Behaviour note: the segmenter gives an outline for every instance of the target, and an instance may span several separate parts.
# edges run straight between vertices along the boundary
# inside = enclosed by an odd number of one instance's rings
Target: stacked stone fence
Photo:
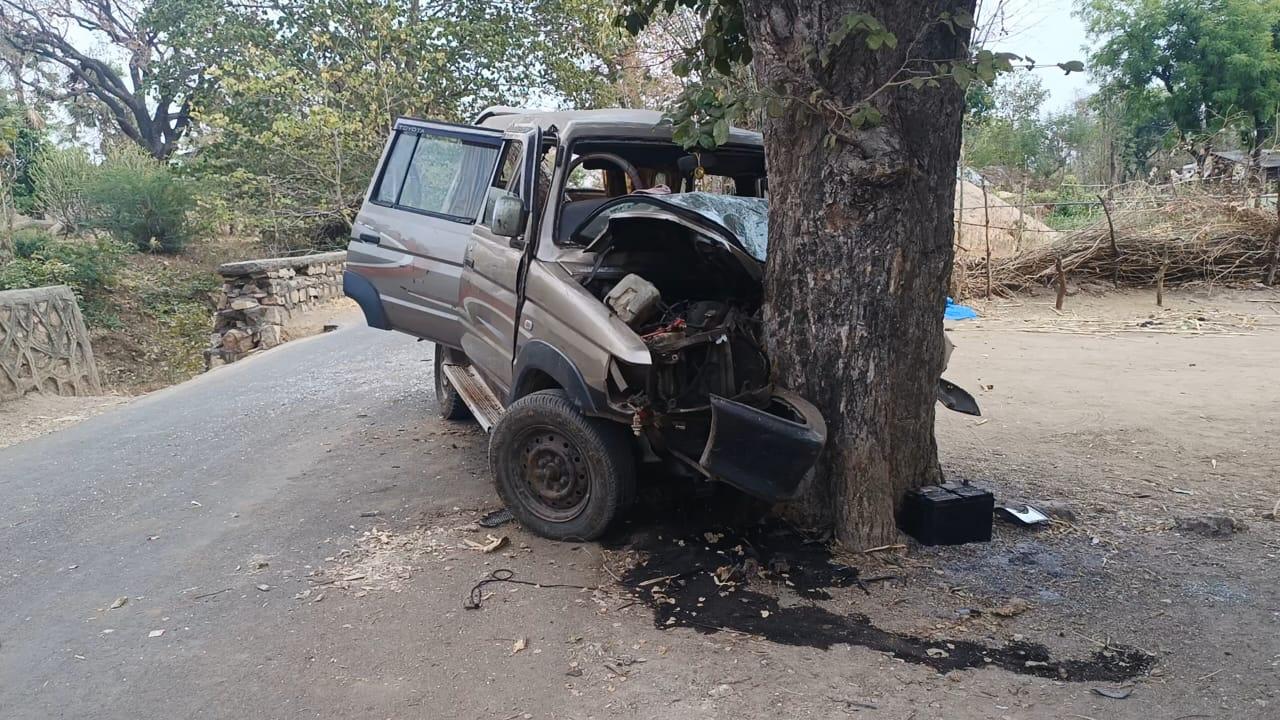
[[[99,377],[86,327],[73,290],[66,286],[51,286],[32,289],[0,291],[0,401],[16,399],[33,392],[61,395],[93,395],[101,392]]]
[[[249,354],[276,346],[289,339],[288,326],[292,320],[326,302],[342,296],[342,277],[346,253],[340,251],[298,257],[255,260],[223,264],[217,269],[224,282],[218,296],[214,331],[211,337],[211,347],[205,353],[207,366],[214,367],[241,359]]]

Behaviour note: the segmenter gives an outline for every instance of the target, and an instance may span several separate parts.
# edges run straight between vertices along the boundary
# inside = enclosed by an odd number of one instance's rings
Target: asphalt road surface
[[[276,717],[363,715],[385,699],[362,700],[359,692],[334,681],[339,665],[367,670],[404,651],[386,648],[386,638],[370,637],[339,601],[304,605],[290,598],[308,586],[306,576],[360,529],[452,508],[493,505],[483,454],[483,437],[467,426],[453,430],[434,418],[430,344],[355,325],[298,342],[151,395],[62,431],[0,451],[0,718],[91,718]],[[328,646],[341,643],[346,653],[340,660]]]

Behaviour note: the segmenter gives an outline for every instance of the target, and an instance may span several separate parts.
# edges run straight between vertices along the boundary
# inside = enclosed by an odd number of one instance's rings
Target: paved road
[[[342,632],[337,601],[296,612],[292,596],[306,586],[305,574],[371,524],[405,522],[436,510],[492,504],[478,431],[449,428],[433,417],[429,344],[353,325],[330,334],[300,341],[146,397],[62,431],[0,451],[0,718],[294,717],[327,715],[344,703],[309,685],[308,666],[330,661],[324,638]],[[377,648],[370,648],[352,663],[369,662]],[[122,608],[109,609],[118,596],[130,598]],[[360,516],[377,509],[375,520]]]

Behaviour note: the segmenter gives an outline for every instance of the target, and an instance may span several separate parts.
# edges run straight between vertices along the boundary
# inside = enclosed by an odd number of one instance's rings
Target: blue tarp
[[[951,297],[946,297],[946,309],[944,315],[944,320],[962,321],[960,320],[976,319],[978,315],[975,310],[967,306],[956,304]]]

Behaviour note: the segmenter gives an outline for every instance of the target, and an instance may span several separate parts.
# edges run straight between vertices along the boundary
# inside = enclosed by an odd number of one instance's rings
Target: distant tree
[[[998,166],[1030,175],[1048,175],[1060,167],[1048,152],[1049,130],[1041,114],[1048,93],[1037,75],[1021,70],[999,77],[984,98],[972,85],[968,93],[970,112],[965,121],[965,163],[977,168]],[[980,100],[975,112],[974,102],[975,94]]]
[[[184,13],[200,7],[198,0],[149,0],[139,5],[107,0],[0,0],[0,41],[37,65],[36,70],[20,73],[20,82],[52,102],[82,103],[88,98],[99,116],[155,158],[168,159],[190,127],[193,104],[210,82],[202,66],[192,64],[190,55],[171,45],[167,31],[155,17]],[[89,49],[101,45],[102,53]]]
[[[1091,51],[1090,66],[1108,94],[1127,103],[1128,123],[1135,129],[1167,120],[1175,130],[1182,146],[1202,164],[1223,130],[1238,131],[1246,146],[1258,150],[1272,136],[1280,97],[1280,0],[1083,0],[1079,10],[1092,36],[1101,38]]]
[[[226,6],[205,21],[189,27],[187,43],[218,87],[194,112],[201,125],[195,145],[200,170],[223,179],[246,216],[258,218],[258,229],[283,240],[305,239],[319,230],[343,239],[395,118],[404,115],[467,122],[484,106],[558,103],[584,105],[616,101],[599,47],[612,14],[606,0],[541,0],[521,4],[499,0],[419,1],[383,0],[275,0],[267,4]],[[211,57],[201,59],[199,35],[212,34]]]

